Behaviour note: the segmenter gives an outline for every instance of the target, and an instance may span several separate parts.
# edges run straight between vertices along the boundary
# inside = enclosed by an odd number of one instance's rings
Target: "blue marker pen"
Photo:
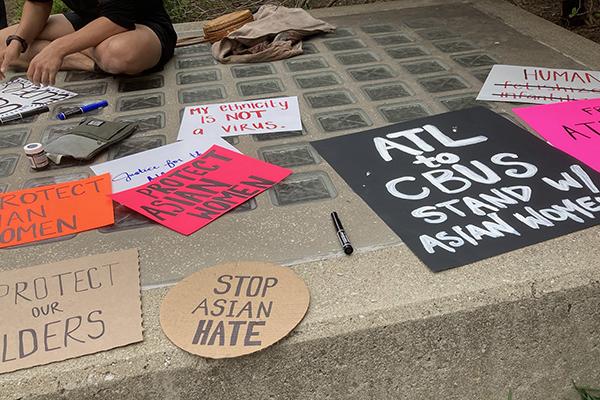
[[[85,105],[76,108],[70,109],[60,113],[56,117],[57,119],[64,120],[74,115],[84,114],[84,113],[108,106],[108,101],[103,100],[98,102]]]

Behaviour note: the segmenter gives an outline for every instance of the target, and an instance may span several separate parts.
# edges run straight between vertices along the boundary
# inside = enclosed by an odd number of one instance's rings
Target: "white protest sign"
[[[8,116],[19,112],[23,112],[35,109],[46,105],[77,96],[77,94],[69,91],[49,86],[42,87],[22,78],[17,78],[0,84],[0,117]]]
[[[142,185],[178,166],[199,156],[212,146],[217,145],[239,153],[238,150],[220,137],[215,135],[206,135],[186,141],[178,142],[96,165],[90,167],[96,175],[110,172],[113,190],[113,194],[135,187]]]
[[[526,66],[494,65],[478,95],[477,100],[545,104],[582,99],[600,98],[600,71],[587,71]]]
[[[184,140],[208,134],[217,134],[221,137],[302,130],[302,126],[297,97],[294,96],[229,103],[190,106],[185,108],[177,140]]]

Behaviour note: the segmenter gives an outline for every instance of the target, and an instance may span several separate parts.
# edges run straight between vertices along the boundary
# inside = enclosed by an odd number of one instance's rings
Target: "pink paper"
[[[231,210],[279,182],[289,175],[292,171],[232,151],[219,146],[214,145],[200,156],[154,179],[146,184],[113,194],[114,200],[182,234],[189,235]]]
[[[555,147],[578,159],[600,173],[600,99],[590,99],[522,108],[516,108],[512,110],[551,144]]]

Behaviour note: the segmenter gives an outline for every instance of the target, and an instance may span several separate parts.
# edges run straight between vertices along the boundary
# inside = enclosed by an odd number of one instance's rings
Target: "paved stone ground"
[[[284,183],[187,238],[116,207],[117,225],[48,242],[1,251],[0,270],[133,247],[139,248],[143,291],[145,338],[144,343],[74,360],[0,376],[0,398],[33,398],[104,399],[263,398],[266,392],[277,398],[416,398],[434,395],[449,399],[504,398],[508,387],[518,388],[519,398],[562,398],[571,391],[570,378],[596,385],[600,368],[600,303],[597,246],[600,231],[597,227],[438,274],[432,274],[310,147],[309,141],[470,106],[492,64],[497,63],[590,69],[599,69],[598,48],[557,27],[498,1],[403,0],[399,2],[315,11],[315,15],[339,26],[338,32],[306,41],[306,54],[293,59],[258,65],[217,65],[205,45],[183,48],[162,72],[142,78],[124,79],[81,73],[62,74],[58,85],[82,94],[74,103],[108,98],[110,106],[97,114],[106,119],[139,120],[141,131],[94,160],[100,162],[175,141],[182,107],[188,104],[295,95],[300,99],[304,131],[232,139],[242,152],[295,170]],[[312,294],[311,310],[291,338],[265,352],[235,360],[214,362],[192,357],[173,347],[159,330],[158,309],[166,288],[158,288],[210,264],[240,259],[263,260],[291,264],[307,282]],[[28,142],[53,140],[75,121],[64,124],[45,115],[0,129],[0,190],[12,190],[90,176],[88,165],[70,165],[32,173],[19,147]],[[337,209],[358,252],[350,258],[343,256],[328,217],[331,211]],[[485,105],[514,121],[509,104],[494,103]],[[199,23],[179,27],[180,32],[191,35],[201,27]]]
[[[20,147],[25,143],[37,141],[47,143],[64,134],[79,121],[59,122],[51,117],[73,105],[107,98],[111,106],[94,114],[102,118],[140,122],[140,129],[135,135],[101,155],[93,162],[102,162],[160,146],[175,141],[182,109],[186,105],[292,95],[299,96],[304,131],[230,138],[231,143],[247,154],[294,170],[295,174],[273,189],[190,237],[180,236],[116,204],[114,226],[4,251],[1,266],[23,266],[75,256],[136,246],[142,254],[142,280],[145,285],[154,285],[177,280],[201,267],[224,261],[249,258],[292,263],[340,252],[328,218],[329,211],[339,211],[357,248],[389,245],[400,241],[349,189],[309,145],[309,141],[480,104],[473,100],[493,63],[533,64],[569,68],[587,68],[520,33],[467,4],[457,4],[340,17],[329,20],[339,27],[336,32],[309,40],[304,45],[305,54],[292,59],[266,64],[220,65],[212,58],[208,44],[181,48],[163,72],[138,78],[113,78],[92,73],[76,72],[62,73],[56,85],[79,93],[80,98],[55,106],[51,113],[0,129],[0,190],[13,190],[83,178],[91,174],[87,164],[71,163],[38,173],[30,169]],[[506,104],[484,104],[514,121]],[[179,29],[195,29],[193,23]]]

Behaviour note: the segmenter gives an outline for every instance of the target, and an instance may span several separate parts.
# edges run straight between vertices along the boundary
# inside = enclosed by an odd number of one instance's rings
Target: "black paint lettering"
[[[261,276],[252,276],[248,282],[248,286],[246,291],[246,295],[249,297],[254,297],[258,296],[259,293],[263,282],[263,277]],[[254,292],[252,291],[252,287],[254,282],[256,282],[256,288]]]
[[[76,231],[77,229],[77,216],[73,214],[70,225],[67,221],[60,218],[57,219],[57,229],[58,233],[62,233],[63,232],[65,227],[72,231]]]
[[[200,345],[205,345],[207,341],[209,332],[210,332],[213,322],[212,320],[199,320],[197,328],[191,344],[197,345],[200,341]]]
[[[34,292],[36,299],[39,300],[45,299],[48,295],[47,283],[45,278],[43,277],[38,277],[33,280]],[[39,294],[38,290],[39,290],[40,286],[44,288],[44,292],[43,296]],[[42,285],[38,284],[39,281],[41,281]]]
[[[217,338],[218,338],[219,342],[219,346],[224,346],[225,340],[225,329],[223,321],[219,321],[209,341],[208,340],[208,345],[210,346],[214,345]]]
[[[214,149],[207,152],[206,152],[202,155],[202,159],[211,158],[215,158],[224,161],[231,161],[232,159],[222,155],[216,153],[216,152]]]
[[[223,299],[219,299],[214,301],[213,306],[217,311],[211,311],[211,315],[215,317],[221,316],[224,312],[225,308],[225,304],[227,303],[227,300]]]
[[[203,206],[208,208],[211,209],[219,211],[224,211],[228,210],[232,208],[230,204],[223,202],[218,201],[214,201],[210,200],[212,201],[207,201],[203,203]]]
[[[236,275],[235,277],[238,281],[237,288],[236,286],[235,296],[239,296],[240,295],[243,283],[245,280],[250,278],[250,276],[244,276]]]
[[[89,334],[87,335],[90,339],[95,340],[100,338],[104,335],[105,331],[105,324],[103,320],[99,319],[93,319],[92,316],[94,314],[98,314],[98,316],[102,315],[102,311],[100,310],[93,310],[95,311],[91,311],[88,315],[87,320],[90,324],[96,324],[100,325],[100,330],[98,334],[94,336],[94,335]]]
[[[164,177],[166,178],[160,178],[159,180],[160,184],[167,186],[180,187],[184,185],[183,183],[175,179],[172,179],[168,177]]]
[[[16,357],[11,358],[7,358],[8,348],[8,339],[7,334],[4,334],[3,337],[3,342],[2,361],[3,363],[16,360]]]
[[[219,212],[204,209],[200,207],[195,207],[195,210],[197,210],[201,212],[200,214],[195,212],[189,212],[189,211],[185,214],[192,216],[204,219],[209,219],[209,220],[213,219],[213,216],[216,216],[220,214]]]
[[[178,191],[174,193],[174,194],[187,200],[188,200],[188,205],[192,206],[196,204],[197,203],[204,201],[210,195],[202,193],[197,193],[185,191]]]
[[[255,332],[254,329],[257,326],[263,326],[267,323],[264,321],[250,321],[249,323],[248,321],[248,326],[244,340],[244,346],[259,346],[262,344],[261,340],[251,340],[253,336],[254,337],[260,335],[260,333],[259,332]]]
[[[568,135],[571,136],[572,139],[577,140],[577,139],[575,136],[575,134],[582,136],[589,139],[591,137],[576,130],[569,127],[570,126],[563,125],[563,128]]]
[[[274,185],[275,183],[276,182],[270,180],[252,175],[251,175],[247,178],[250,180],[243,181],[240,183],[247,186],[254,187],[261,189],[267,189]]]
[[[199,309],[203,309],[206,317],[208,314],[208,312],[207,299],[205,298],[199,303],[191,313],[191,314],[195,314]]]
[[[49,327],[54,324],[60,323],[62,321],[59,320],[46,323],[44,327],[44,347],[45,351],[52,351],[60,349],[60,346],[51,348],[48,344],[48,339],[58,336],[55,334],[49,334]]]
[[[169,216],[175,216],[178,214],[177,213],[166,211],[156,208],[144,205],[143,204],[140,208],[149,214],[161,221],[163,221],[167,218],[162,217],[163,214]]]
[[[271,314],[273,303],[273,301],[269,301],[268,304],[268,308],[262,300],[258,305],[258,309],[256,314],[256,318],[269,318]]]
[[[233,276],[229,275],[222,275],[217,278],[217,282],[222,284],[225,285],[225,289],[222,291],[217,290],[217,288],[214,288],[213,291],[216,294],[222,295],[227,293],[231,288],[231,286],[230,282],[233,278]]]
[[[275,277],[267,277],[265,280],[265,285],[263,289],[262,296],[263,297],[267,296],[266,295],[267,290],[271,288],[276,286],[278,283],[278,279]]]
[[[93,267],[87,270],[88,281],[88,284],[91,289],[98,289],[102,287],[102,284],[99,282],[97,286],[94,286],[91,271],[97,271],[97,267]]]
[[[237,345],[238,338],[239,336],[239,332],[241,325],[245,325],[247,321],[229,321],[229,325],[233,326],[233,327],[230,338],[230,345],[233,346]]]
[[[19,331],[19,359],[23,359],[37,352],[38,348],[37,334],[34,329],[25,329]],[[25,345],[25,341],[24,334],[29,333],[31,338],[32,348],[29,352],[26,352]]]
[[[15,286],[15,304],[18,304],[19,297],[27,301],[31,301],[32,300],[28,298],[21,294],[27,289],[28,284],[26,283],[28,282],[17,282]]]
[[[82,317],[80,316],[74,316],[76,317],[71,317],[66,319],[65,324],[64,345],[65,349],[67,347],[69,342],[68,340],[69,338],[77,342],[81,343],[85,343],[85,341],[76,338],[71,335],[73,333],[79,329],[81,325],[82,321]],[[70,327],[71,321],[71,320],[75,320],[77,321],[77,325],[73,328]]]
[[[81,278],[77,275],[85,272],[85,270],[78,270],[74,272],[75,284],[75,292],[80,293],[78,292],[83,292],[88,290],[88,288],[82,288],[80,291],[80,285],[79,287],[80,282],[84,282],[84,278],[79,279]]]
[[[60,294],[62,297],[64,293],[63,286],[62,276],[67,275],[71,274],[71,272],[68,272],[64,273],[51,276],[53,277],[57,277],[58,279],[59,288],[60,292]]]
[[[186,188],[189,189],[202,192],[206,192],[212,194],[216,194],[220,192],[216,191],[208,188],[221,188],[223,187],[228,188],[232,185],[226,183],[207,178],[202,178],[201,181],[203,183],[198,183],[187,185]]]

